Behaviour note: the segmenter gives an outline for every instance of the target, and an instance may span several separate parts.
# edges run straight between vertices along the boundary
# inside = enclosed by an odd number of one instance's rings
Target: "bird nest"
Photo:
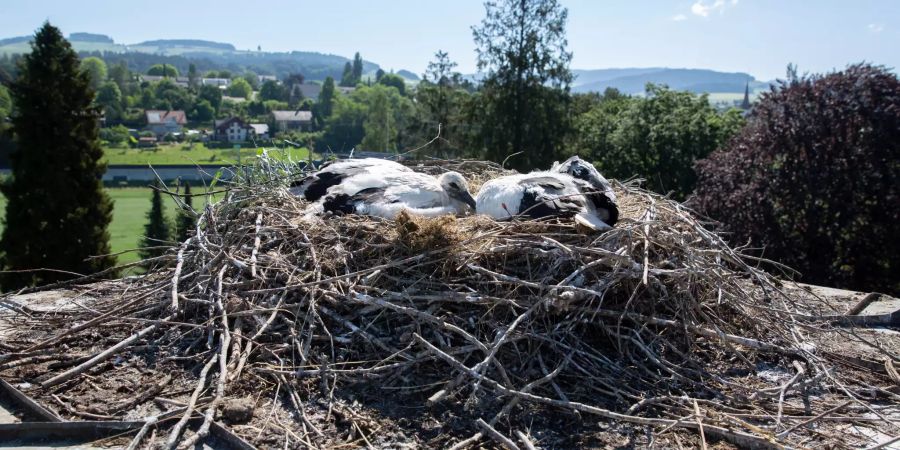
[[[0,367],[33,384],[33,395],[46,398],[55,392],[87,392],[99,373],[132,367],[129,377],[144,388],[115,392],[105,405],[88,409],[94,416],[120,418],[147,402],[150,413],[177,409],[160,441],[189,445],[202,438],[224,405],[234,398],[273,399],[272,406],[236,432],[259,445],[334,447],[347,444],[376,446],[413,441],[425,446],[461,448],[486,441],[508,447],[585,445],[565,432],[542,441],[541,430],[604,422],[632,424],[662,433],[684,428],[699,442],[717,438],[748,448],[798,444],[816,435],[784,400],[838,381],[825,360],[802,342],[791,298],[782,291],[780,282],[729,246],[682,205],[630,184],[614,183],[622,218],[607,233],[579,232],[569,221],[496,221],[480,216],[423,218],[402,215],[395,221],[348,215],[301,221],[305,202],[287,193],[284,181],[233,185],[224,199],[205,208],[194,236],[172,250],[150,274],[116,282],[88,308],[39,317],[28,323],[45,328],[41,343],[15,346]],[[459,170],[477,185],[503,171],[494,164],[471,163],[418,166],[423,171]],[[762,365],[785,372],[789,378],[771,382],[749,376]],[[204,417],[201,428],[183,432],[189,417]],[[167,393],[182,399],[168,406],[153,399]],[[59,354],[62,347],[69,357],[34,359],[35,355]],[[62,331],[47,325],[79,323]],[[144,391],[159,384],[168,378],[151,396]]]

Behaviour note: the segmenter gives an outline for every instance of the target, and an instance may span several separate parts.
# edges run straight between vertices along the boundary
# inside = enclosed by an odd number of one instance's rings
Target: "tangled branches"
[[[802,420],[784,412],[785,398],[823,386],[832,377],[824,360],[803,344],[792,302],[772,276],[757,270],[679,204],[630,185],[617,185],[622,221],[609,233],[585,235],[566,222],[496,222],[483,217],[423,219],[403,215],[396,221],[350,216],[301,221],[302,202],[276,186],[240,186],[204,211],[193,236],[172,252],[174,264],[141,278],[122,295],[99,302],[97,310],[113,310],[120,326],[130,326],[130,335],[108,351],[41,382],[45,390],[73,379],[105,359],[151,336],[155,349],[202,365],[196,384],[166,442],[172,448],[182,441],[184,425],[195,412],[202,413],[203,425],[186,440],[189,445],[205,436],[218,408],[230,392],[247,383],[268,386],[293,407],[304,436],[288,431],[299,444],[329,446],[335,442],[306,414],[313,395],[325,392],[330,414],[336,388],[403,388],[397,402],[422,400],[435,407],[448,408],[467,418],[471,436],[456,440],[458,448],[487,437],[506,447],[534,444],[522,430],[524,416],[561,411],[665,429],[686,428],[742,446],[770,447],[804,440]],[[745,382],[746,374],[762,363],[789,370],[795,375],[783,384],[767,386]],[[478,184],[495,166],[457,166]],[[53,347],[56,337],[26,350]],[[354,426],[365,443],[371,444],[359,424]],[[141,318],[143,325],[137,329],[127,318]]]

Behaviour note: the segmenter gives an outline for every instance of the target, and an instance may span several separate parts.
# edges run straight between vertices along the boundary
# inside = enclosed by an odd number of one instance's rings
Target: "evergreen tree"
[[[356,85],[356,83],[353,78],[353,70],[352,65],[349,61],[346,62],[344,67],[341,81],[339,86],[346,87],[352,87]]]
[[[6,270],[49,269],[55,270],[4,274],[1,280],[3,289],[53,282],[74,277],[71,273],[88,274],[112,267],[116,260],[110,254],[108,226],[112,217],[113,203],[103,190],[100,180],[106,165],[100,162],[103,154],[98,137],[98,110],[92,103],[95,94],[90,88],[90,77],[79,70],[79,59],[59,30],[46,22],[31,42],[32,51],[23,57],[18,68],[18,77],[9,87],[17,110],[11,119],[18,146],[11,155],[12,181],[0,187],[7,200],[5,228],[0,239],[1,266]]]
[[[380,68],[376,70],[376,82],[379,82],[381,79],[385,74],[384,70]]]
[[[509,160],[511,165],[520,170],[548,167],[557,156],[567,129],[567,109],[569,84],[573,78],[568,66],[573,55],[566,51],[565,25],[568,11],[555,0],[501,0],[485,3],[486,15],[479,27],[472,28],[478,54],[477,63],[478,70],[486,73],[479,110],[482,117],[480,143],[489,159],[500,161],[517,152],[523,153]]]
[[[352,69],[353,85],[357,84],[361,81],[363,73],[363,61],[359,53],[360,52],[356,52],[353,60]]]
[[[176,239],[180,242],[184,242],[189,237],[195,226],[196,220],[193,214],[192,207],[193,205],[190,184],[184,182],[184,189],[182,199],[186,206],[180,213],[176,219]]]
[[[144,234],[139,244],[139,254],[142,259],[147,259],[159,256],[165,254],[165,248],[153,248],[165,246],[172,236],[170,225],[165,215],[160,191],[158,182],[154,182],[152,191],[151,204],[151,208],[147,215],[147,222],[145,225]]]
[[[196,89],[200,81],[195,64],[191,63],[188,69],[188,84],[192,89]]]
[[[317,109],[318,116],[323,120],[328,118],[332,115],[335,98],[335,90],[334,79],[331,77],[327,77],[324,82],[318,98]]]

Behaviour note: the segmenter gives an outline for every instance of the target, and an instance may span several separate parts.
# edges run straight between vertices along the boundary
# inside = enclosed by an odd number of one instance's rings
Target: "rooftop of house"
[[[185,112],[182,110],[171,110],[167,111],[161,110],[145,110],[145,116],[148,124],[151,125],[155,124],[174,123],[181,125],[183,125],[187,123]]]
[[[276,110],[272,112],[275,120],[279,122],[310,122],[312,119],[312,111],[299,111],[289,110],[283,111]]]

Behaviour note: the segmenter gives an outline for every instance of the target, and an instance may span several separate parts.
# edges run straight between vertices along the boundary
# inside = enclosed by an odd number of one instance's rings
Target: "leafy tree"
[[[154,84],[155,109],[161,109],[188,110],[192,104],[190,93],[185,89],[166,79]]]
[[[521,170],[548,166],[556,157],[568,127],[567,116],[568,88],[572,78],[569,66],[572,56],[566,49],[565,25],[568,11],[555,0],[501,0],[485,2],[486,15],[479,26],[472,29],[477,49],[477,68],[486,74],[479,105],[481,125],[479,143],[488,158],[499,162],[516,152],[523,153],[509,160],[512,165]]]
[[[103,60],[97,57],[89,57],[82,60],[80,66],[80,70],[88,74],[90,81],[91,88],[96,91],[107,78],[107,65]]]
[[[353,77],[353,68],[351,62],[346,62],[344,67],[341,81],[339,86],[346,87],[351,87],[356,86],[356,82]]]
[[[120,146],[128,141],[130,137],[130,133],[127,127],[120,125],[115,125],[117,126],[104,128],[100,129],[100,138],[105,141],[114,146]]]
[[[148,68],[147,75],[156,76],[175,77],[179,76],[179,72],[175,66],[167,64],[156,64]]]
[[[126,63],[122,61],[109,68],[108,73],[109,80],[115,82],[122,94],[130,93],[128,89],[128,85],[131,80],[131,74]]]
[[[191,120],[202,122],[211,122],[215,117],[215,109],[208,100],[199,97],[198,99],[189,113]]]
[[[2,123],[5,118],[11,114],[12,110],[12,101],[9,95],[8,91],[6,87],[0,84],[0,123]]]
[[[189,238],[195,227],[196,219],[191,210],[193,205],[190,184],[184,182],[184,189],[182,199],[186,206],[183,211],[180,212],[176,219],[175,227],[176,231],[176,241],[183,242]]]
[[[147,222],[144,229],[144,233],[139,243],[139,254],[142,260],[153,258],[165,254],[166,248],[168,241],[172,238],[171,227],[168,220],[165,215],[164,209],[158,182],[154,182],[152,186],[151,203],[151,209],[146,213]],[[152,267],[154,264],[147,263],[147,267]]]
[[[220,108],[222,101],[222,91],[218,87],[209,85],[205,85],[200,88],[198,95],[198,98],[208,101],[217,113]]]
[[[363,73],[363,61],[358,51],[354,56],[352,67],[352,73],[353,85],[357,84],[361,81]]]
[[[383,71],[380,67],[376,72],[376,82],[379,82],[385,74],[384,69]]]
[[[675,199],[683,200],[694,190],[697,176],[693,166],[697,160],[704,158],[734,135],[744,122],[738,109],[720,114],[709,103],[705,95],[673,91],[663,86],[648,85],[645,98],[631,98],[618,95],[615,90],[605,94],[593,108],[573,120],[573,139],[566,144],[571,153],[576,153],[595,161],[599,169],[608,176],[625,179],[637,176],[645,179],[651,189],[663,194],[670,193]]]
[[[361,144],[362,149],[374,151],[391,151],[396,150],[396,143],[395,138],[396,132],[393,115],[391,113],[391,109],[387,94],[381,89],[375,89],[373,95],[371,104],[368,109],[368,113],[364,123],[365,134]]]
[[[799,270],[804,281],[859,290],[877,290],[900,294],[900,207],[900,112],[900,81],[894,73],[882,67],[861,64],[823,76],[795,76],[763,95],[752,111],[746,127],[723,148],[698,164],[699,180],[695,205],[711,217],[722,222],[733,243],[764,247],[763,255]]]
[[[383,76],[381,78],[378,82],[379,84],[396,88],[401,95],[406,95],[406,84],[404,79],[398,75],[391,73]]]
[[[247,99],[251,98],[253,90],[250,84],[243,78],[235,78],[228,87],[227,90],[228,95],[234,97],[239,97]]]
[[[242,76],[243,79],[248,82],[251,87],[253,91],[259,90],[260,85],[259,82],[259,75],[251,70],[246,70]]]
[[[108,120],[120,119],[122,112],[122,95],[117,84],[112,81],[107,81],[100,86],[95,99],[96,104],[102,107],[105,114]]]
[[[347,151],[359,145],[363,138],[365,133],[363,125],[367,115],[367,108],[365,104],[356,101],[346,96],[337,96],[335,100],[331,117],[327,120],[321,143],[324,148],[333,151]]]
[[[285,86],[271,80],[266,80],[260,88],[258,96],[260,100],[266,101],[270,100],[281,101],[288,101],[288,94]]]
[[[97,110],[92,104],[94,96],[89,76],[79,70],[79,62],[76,54],[57,28],[46,22],[33,38],[30,53],[22,57],[17,78],[9,87],[17,110],[12,121],[18,148],[11,154],[12,180],[0,188],[7,201],[5,225],[0,242],[3,270],[52,269],[48,271],[8,273],[1,278],[3,289],[8,289],[72,278],[74,273],[88,274],[113,267],[116,258],[109,255],[109,235],[107,227],[112,217],[113,203],[103,190],[100,179],[106,168],[102,162],[103,152],[98,139]]]

